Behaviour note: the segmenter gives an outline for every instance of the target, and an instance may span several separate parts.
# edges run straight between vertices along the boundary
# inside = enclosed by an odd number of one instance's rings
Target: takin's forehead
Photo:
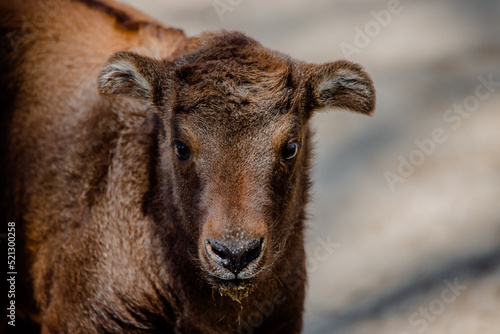
[[[295,90],[292,83],[293,63],[288,57],[266,49],[256,42],[247,44],[215,46],[199,50],[194,54],[190,54],[179,62],[184,65],[178,67],[174,74],[177,83],[176,92],[177,96],[176,105],[177,112],[207,111],[229,113],[253,109],[265,109],[271,112],[275,111],[282,112],[289,106]]]
[[[231,49],[231,57],[222,52],[226,57],[212,55],[201,57],[191,64],[184,65],[176,71],[177,87],[172,122],[175,137],[187,139],[194,150],[201,149],[200,154],[210,148],[231,147],[238,151],[244,151],[248,154],[272,150],[284,140],[283,136],[295,136],[301,125],[301,119],[294,109],[294,101],[296,97],[296,90],[291,81],[291,63],[261,47],[248,49]]]

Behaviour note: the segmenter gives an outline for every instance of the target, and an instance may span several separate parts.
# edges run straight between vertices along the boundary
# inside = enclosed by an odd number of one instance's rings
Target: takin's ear
[[[375,90],[370,76],[365,72],[361,66],[345,60],[337,61],[320,65],[307,65],[306,74],[306,83],[307,95],[305,103],[307,116],[310,117],[315,111],[330,108],[337,108],[370,115],[374,111],[376,99]]]
[[[111,96],[126,96],[149,102],[156,105],[160,105],[162,98],[162,92],[166,87],[166,80],[169,63],[139,55],[131,52],[118,52],[111,57],[103,67],[98,79],[98,90],[100,94]]]

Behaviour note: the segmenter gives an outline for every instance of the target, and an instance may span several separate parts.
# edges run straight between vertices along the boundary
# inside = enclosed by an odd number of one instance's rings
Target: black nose
[[[232,272],[237,276],[241,271],[254,261],[259,258],[263,247],[264,238],[255,239],[247,243],[230,243],[230,244],[217,241],[213,239],[206,239],[206,249],[207,253],[212,260]]]

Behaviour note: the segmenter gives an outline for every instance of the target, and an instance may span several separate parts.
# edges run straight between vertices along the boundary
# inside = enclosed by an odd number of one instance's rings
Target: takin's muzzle
[[[208,256],[215,264],[220,271],[218,277],[224,280],[243,280],[252,278],[258,270],[257,264],[262,256],[265,245],[265,240],[263,237],[254,239],[249,242],[245,240],[233,241],[210,239],[205,239],[205,250]]]

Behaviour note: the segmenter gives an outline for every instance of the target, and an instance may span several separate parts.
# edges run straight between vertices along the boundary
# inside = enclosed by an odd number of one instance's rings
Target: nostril
[[[209,256],[214,262],[222,264],[225,267],[229,265],[230,252],[229,251],[225,246],[214,240],[207,239],[206,242],[206,251]]]
[[[220,257],[222,259],[226,258],[227,254],[227,250],[226,250],[219,246],[220,247],[214,246],[216,245],[211,244],[211,248],[213,253]]]
[[[257,259],[260,255],[262,250],[263,242],[263,238],[259,239],[256,239],[248,245],[248,247],[246,253],[243,253],[241,259],[241,268],[244,268]]]

